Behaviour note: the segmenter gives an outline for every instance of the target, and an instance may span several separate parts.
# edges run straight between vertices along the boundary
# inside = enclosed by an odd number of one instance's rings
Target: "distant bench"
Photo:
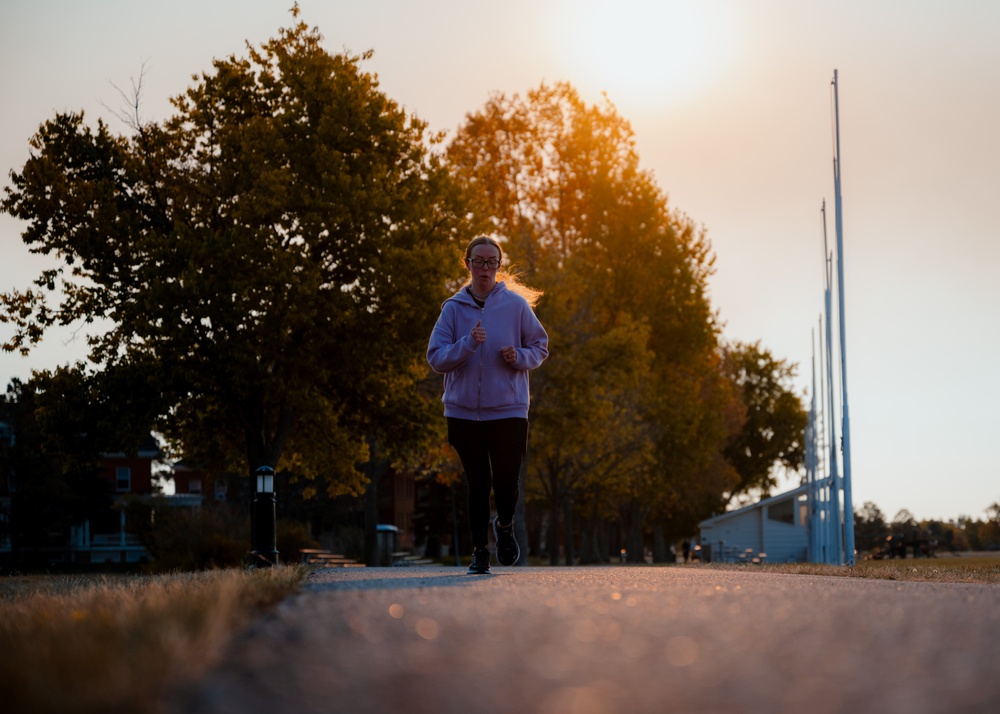
[[[302,565],[314,565],[324,567],[364,567],[364,564],[340,554],[335,554],[328,550],[307,548],[299,550]],[[392,566],[407,566],[432,565],[433,561],[407,551],[392,552],[390,556]]]
[[[355,560],[347,558],[340,554],[335,554],[328,550],[316,549],[300,549],[301,563],[305,565],[318,565],[324,567],[364,567],[364,564],[359,563]]]

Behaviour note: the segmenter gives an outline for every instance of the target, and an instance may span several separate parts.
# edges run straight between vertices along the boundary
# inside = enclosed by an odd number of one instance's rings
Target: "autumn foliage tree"
[[[3,294],[3,319],[16,327],[7,349],[28,349],[52,324],[101,320],[111,328],[90,337],[91,361],[97,370],[128,363],[147,365],[147,389],[161,396],[162,427],[187,456],[207,465],[250,473],[261,464],[276,465],[321,481],[330,494],[361,492],[365,478],[355,465],[368,461],[372,445],[387,459],[421,443],[437,416],[416,386],[425,375],[422,351],[452,270],[454,246],[469,235],[461,193],[435,153],[425,125],[381,92],[376,78],[361,69],[365,57],[325,52],[318,31],[299,23],[243,56],[218,60],[182,95],[172,100],[176,114],[159,124],[135,121],[128,135],[115,135],[103,121],[90,128],[81,113],[60,113],[39,128],[24,168],[13,173],[1,209],[26,223],[22,240],[33,252],[57,256],[62,264],[39,275],[32,289]]]
[[[508,236],[507,253],[546,294],[537,311],[550,335],[552,353],[544,368],[533,376],[532,489],[549,507],[549,542],[554,545],[562,522],[568,562],[573,562],[573,519],[581,515],[586,557],[603,557],[608,543],[596,530],[611,519],[627,524],[631,557],[642,558],[644,529],[648,518],[670,519],[681,493],[698,490],[699,478],[717,466],[716,457],[734,424],[726,415],[736,396],[717,366],[717,327],[706,293],[713,260],[706,235],[681,214],[671,210],[650,174],[640,169],[631,128],[609,102],[588,106],[569,84],[544,85],[522,97],[493,96],[482,110],[469,115],[448,148],[448,157],[460,177],[477,191],[481,207],[500,235]]]

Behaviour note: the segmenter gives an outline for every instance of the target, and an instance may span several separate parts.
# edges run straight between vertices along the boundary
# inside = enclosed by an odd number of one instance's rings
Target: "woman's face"
[[[499,266],[500,252],[496,246],[487,243],[483,243],[472,248],[470,257],[467,261],[467,266],[470,272],[472,288],[478,295],[486,295],[495,287],[496,283],[497,270]],[[487,264],[480,268],[475,266],[475,261],[492,261],[494,265],[492,268]]]

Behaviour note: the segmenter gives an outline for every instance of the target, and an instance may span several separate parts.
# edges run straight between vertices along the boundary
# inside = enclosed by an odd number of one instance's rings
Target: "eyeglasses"
[[[473,258],[469,260],[473,267],[477,269],[482,269],[487,268],[491,270],[494,270],[498,268],[500,264],[500,260],[493,258],[486,260],[479,258]]]

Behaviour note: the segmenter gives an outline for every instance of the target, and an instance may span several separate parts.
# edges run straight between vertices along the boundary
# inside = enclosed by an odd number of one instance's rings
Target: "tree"
[[[251,474],[261,464],[280,465],[308,478],[325,477],[328,493],[360,493],[365,478],[356,465],[369,460],[369,448],[376,444],[381,458],[399,456],[431,436],[428,401],[416,386],[427,372],[421,356],[448,278],[453,275],[452,250],[469,233],[461,192],[429,147],[437,140],[379,90],[377,79],[360,68],[367,56],[329,55],[318,31],[299,23],[242,57],[216,60],[186,93],[172,100],[177,113],[161,124],[135,122],[131,136],[115,136],[103,122],[90,130],[81,114],[60,114],[43,124],[31,143],[33,152],[1,203],[3,211],[27,222],[22,238],[32,251],[61,257],[65,265],[41,273],[31,290],[3,294],[4,319],[17,327],[7,349],[28,349],[51,324],[100,319],[111,321],[108,332],[90,337],[91,360],[102,369],[141,363],[162,397],[163,429],[190,459]],[[63,299],[52,307],[46,297],[61,288]]]
[[[99,475],[101,454],[109,452],[134,453],[150,431],[142,428],[145,400],[144,391],[132,392],[127,367],[96,375],[87,372],[81,364],[50,371],[37,371],[26,384],[14,379],[1,403],[4,420],[8,422],[14,437],[1,454],[12,495],[10,534],[17,559],[24,565],[45,565],[53,558],[61,558],[70,541],[70,527],[86,520],[96,521],[106,516],[112,502],[110,484]]]
[[[919,538],[919,523],[911,512],[906,509],[900,509],[893,518],[890,527],[893,547],[901,558],[906,558],[906,545],[912,545],[916,548]]]
[[[886,546],[886,537],[889,531],[884,515],[874,502],[866,501],[861,508],[854,513],[854,524],[856,548],[860,552],[880,552]]]
[[[1000,547],[1000,500],[990,505],[986,510],[988,519],[978,530],[978,539],[982,548],[993,550]]]
[[[549,507],[549,543],[558,543],[558,527],[561,520],[565,525],[566,563],[573,564],[574,508],[579,509],[583,523],[582,562],[594,562],[603,558],[595,540],[602,522],[616,515],[611,504],[626,491],[624,474],[640,473],[650,468],[653,455],[648,425],[643,421],[640,407],[644,385],[652,357],[646,348],[647,334],[644,328],[634,325],[620,327],[581,343],[547,369],[543,394],[534,410],[534,430],[539,436],[532,450],[537,477],[531,484]],[[557,562],[557,550],[552,546],[549,553],[552,564]],[[601,375],[601,379],[593,379],[595,372]]]
[[[929,534],[931,547],[935,549],[945,549],[952,553],[969,550],[969,543],[965,532],[955,521],[945,522],[935,520],[921,521],[921,527]]]
[[[918,522],[914,516],[909,510],[904,508],[899,510],[893,518],[891,525],[894,536],[904,536],[909,537],[911,531],[918,526]]]
[[[526,97],[494,95],[482,110],[469,115],[448,148],[448,157],[459,176],[477,192],[480,210],[508,240],[504,250],[546,294],[538,309],[554,348],[544,368],[532,377],[534,426],[529,471],[548,504],[551,548],[563,521],[568,562],[572,559],[574,504],[582,507],[585,525],[598,523],[598,502],[629,521],[633,542],[629,557],[641,558],[644,519],[657,508],[670,483],[692,483],[712,462],[727,433],[725,413],[703,399],[721,392],[708,385],[718,332],[706,293],[713,260],[706,235],[670,207],[649,173],[640,169],[632,129],[608,101],[589,107],[569,84],[562,83],[530,91]],[[631,346],[616,353],[607,349],[610,345]]]
[[[804,436],[807,419],[807,414],[800,398],[792,390],[791,383],[795,373],[795,366],[775,357],[758,343],[746,344],[737,342],[726,346],[723,352],[723,369],[741,394],[746,410],[746,419],[741,429],[728,441],[724,454],[739,476],[739,482],[730,497],[756,489],[767,495],[777,482],[773,474],[774,468],[779,465],[792,470],[798,470],[804,462]]]
[[[985,523],[984,521],[967,516],[960,516],[958,520],[963,534],[968,545],[968,549],[975,551],[982,550],[983,545],[980,539],[980,533]]]
[[[80,502],[76,497],[63,469],[64,459],[50,448],[39,420],[40,412],[35,389],[15,379],[8,387],[2,403],[3,419],[9,426],[14,438],[4,442],[0,456],[12,500],[8,533],[14,556],[22,566],[46,565],[53,559],[61,559],[68,540],[69,530]]]
[[[746,410],[739,391],[722,370],[720,352],[716,350],[702,361],[674,367],[665,377],[667,398],[662,401],[660,413],[669,415],[663,422],[673,426],[661,432],[659,461],[665,468],[656,492],[646,497],[653,505],[651,512],[654,519],[654,561],[663,562],[668,558],[666,542],[696,534],[699,521],[723,510],[740,479],[734,467],[724,456],[724,446],[744,426]]]

